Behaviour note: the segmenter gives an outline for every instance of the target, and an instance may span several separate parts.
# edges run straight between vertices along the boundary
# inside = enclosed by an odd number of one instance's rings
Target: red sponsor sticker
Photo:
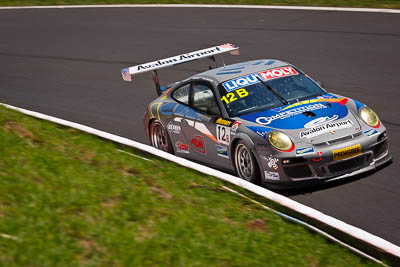
[[[180,141],[179,141],[175,144],[177,151],[177,152],[184,153],[189,153],[189,145],[187,145],[183,143]]]
[[[238,128],[242,123],[241,121],[235,121],[232,127],[232,131],[236,131]]]
[[[315,162],[321,161],[322,159],[322,152],[316,152],[316,154],[321,158],[313,158],[312,160]]]
[[[259,74],[263,80],[269,80],[273,79],[278,78],[295,75],[298,75],[298,73],[294,68],[289,66],[290,67],[282,67],[268,70],[263,72],[259,72]]]
[[[205,153],[206,152],[204,139],[203,137],[199,135],[196,135],[192,137],[191,142],[190,142],[194,149],[199,152],[201,153]]]

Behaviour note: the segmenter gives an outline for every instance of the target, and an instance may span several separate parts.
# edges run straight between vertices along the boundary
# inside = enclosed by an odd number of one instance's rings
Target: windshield
[[[218,86],[222,101],[230,117],[234,117],[257,111],[279,107],[288,103],[292,103],[313,97],[325,94],[325,91],[307,76],[298,70],[290,66],[284,67],[257,73],[233,79],[222,83]]]

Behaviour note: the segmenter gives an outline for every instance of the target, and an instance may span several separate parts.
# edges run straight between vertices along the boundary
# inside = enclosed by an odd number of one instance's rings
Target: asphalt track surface
[[[86,125],[148,144],[142,125],[142,115],[147,105],[156,95],[150,73],[139,76],[131,83],[121,81],[120,68],[147,62],[228,42],[240,45],[241,57],[225,56],[225,63],[231,63],[262,58],[274,58],[290,62],[299,67],[316,79],[322,81],[329,91],[347,96],[368,104],[378,113],[388,130],[394,162],[377,172],[307,190],[283,192],[293,199],[381,237],[400,246],[400,164],[398,160],[400,156],[400,14],[322,11],[203,8],[98,8],[94,9],[80,9],[0,10],[0,102],[36,111]],[[188,77],[206,68],[206,60],[159,71],[161,82],[165,84]]]

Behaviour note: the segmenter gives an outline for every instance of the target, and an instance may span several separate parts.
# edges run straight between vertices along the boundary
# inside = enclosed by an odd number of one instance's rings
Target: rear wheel
[[[248,181],[253,183],[258,184],[260,179],[259,170],[255,157],[251,151],[243,141],[239,141],[235,147],[234,154],[234,162],[236,170],[238,176]]]
[[[155,121],[151,124],[150,129],[151,145],[156,148],[164,151],[169,153],[173,153],[172,145],[170,139],[169,135],[167,131],[163,125],[159,121]]]

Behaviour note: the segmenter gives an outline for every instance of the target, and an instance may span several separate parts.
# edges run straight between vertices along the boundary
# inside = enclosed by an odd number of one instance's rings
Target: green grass
[[[161,0],[108,0],[104,1],[100,0],[0,0],[0,5],[7,6],[32,5],[71,5],[94,4],[240,4],[263,5],[289,5],[312,6],[349,7],[358,7],[381,8],[400,8],[400,0],[289,0],[285,1],[281,0],[240,0],[236,1],[232,0]]]
[[[0,266],[7,266],[155,266],[371,266],[375,264],[301,226],[287,222],[280,217],[238,196],[223,190],[221,181],[135,150],[112,143],[76,130],[28,117],[0,106]],[[120,149],[149,158],[152,162],[143,160],[118,151]]]

